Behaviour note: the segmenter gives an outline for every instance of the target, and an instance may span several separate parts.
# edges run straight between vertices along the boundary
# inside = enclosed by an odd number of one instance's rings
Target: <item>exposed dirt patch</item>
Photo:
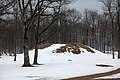
[[[81,48],[85,49],[89,52],[94,53],[94,51],[92,49],[85,45],[81,43],[74,43],[76,44]]]
[[[80,50],[78,45],[71,43],[67,44],[66,45],[56,49],[57,50],[52,51],[58,53],[70,52],[69,53],[71,52],[75,54],[80,54],[81,51]]]
[[[37,78],[41,76],[27,76],[25,77],[32,78]]]
[[[84,48],[85,49],[89,52],[94,53],[94,51],[87,46],[80,43],[70,43],[66,44],[66,45],[56,49],[57,50],[53,50],[53,54],[54,52],[59,53],[70,52],[68,53],[72,52],[74,54],[80,54],[81,53],[80,48]]]
[[[114,67],[112,65],[100,64],[96,64],[96,66],[103,67]]]
[[[59,80],[59,79],[51,77],[47,77],[39,76],[26,76],[26,77],[31,79],[34,80]]]

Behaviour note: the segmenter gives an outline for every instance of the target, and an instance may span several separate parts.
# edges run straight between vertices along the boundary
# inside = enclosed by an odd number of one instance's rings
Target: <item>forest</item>
[[[80,12],[75,9],[70,8],[69,5],[73,3],[77,0],[0,0],[0,55],[4,54],[12,56],[16,56],[16,54],[20,54],[24,53],[24,62],[23,66],[30,66],[29,60],[28,51],[32,49],[35,49],[35,55],[34,64],[37,64],[38,46],[45,43],[59,44],[72,43],[81,43],[87,45],[100,51],[105,53],[107,51],[111,51],[113,55],[113,60],[114,58],[114,52],[117,51],[118,53],[118,59],[120,59],[120,0],[98,0],[99,2],[103,4],[103,12],[99,13],[98,12],[97,10],[92,10],[86,9],[82,12]],[[16,57],[14,59],[16,62]]]

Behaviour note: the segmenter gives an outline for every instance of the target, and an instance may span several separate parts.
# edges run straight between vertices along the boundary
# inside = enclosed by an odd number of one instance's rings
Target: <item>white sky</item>
[[[102,3],[101,3],[97,0],[77,0],[76,2],[70,5],[72,8],[76,8],[77,10],[81,12],[85,9],[87,9],[98,10],[98,12],[101,12],[102,10]]]

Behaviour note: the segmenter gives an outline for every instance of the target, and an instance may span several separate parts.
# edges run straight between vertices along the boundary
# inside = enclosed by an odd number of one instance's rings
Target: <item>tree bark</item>
[[[37,59],[38,61],[38,48],[39,42],[38,38],[39,40],[38,33],[39,22],[38,25],[36,29],[35,42],[36,40],[35,45],[35,51],[34,60],[33,64],[38,64]]]
[[[120,0],[117,0],[117,21],[118,33],[118,59],[120,59]]]
[[[38,64],[37,60],[38,58],[38,45],[36,43],[35,50],[34,60],[33,64]]]
[[[115,39],[114,35],[114,31],[113,20],[112,23],[112,29],[113,27],[112,36],[112,51],[113,59],[115,59],[115,54],[114,53],[115,49],[114,48],[115,44],[114,37]]]
[[[28,46],[28,37],[27,32],[28,34],[28,29],[26,27],[24,30],[24,43],[23,47],[24,51],[24,65],[23,63],[22,67],[27,67],[31,66],[29,59]]]
[[[118,59],[120,59],[120,27],[119,25],[118,34]]]
[[[118,32],[119,32],[118,35],[118,47],[119,45],[118,54],[118,59],[120,59],[120,26]]]
[[[16,41],[15,39],[14,48],[14,61],[16,61],[16,55],[17,57],[16,48]]]

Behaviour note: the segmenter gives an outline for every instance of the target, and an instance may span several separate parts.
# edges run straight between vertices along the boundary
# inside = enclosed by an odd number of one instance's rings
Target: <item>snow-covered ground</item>
[[[120,78],[120,73],[116,74],[103,77],[97,78],[95,79],[109,79]]]
[[[84,52],[80,52],[82,53],[78,55],[66,52],[64,53],[52,53],[52,51],[64,45],[65,44],[54,44],[49,47],[41,50],[39,50],[38,62],[44,65],[36,65],[36,67],[21,67],[21,66],[23,63],[23,54],[21,54],[17,55],[17,61],[15,62],[13,61],[14,57],[12,56],[2,56],[2,58],[0,58],[0,80],[52,80],[63,79],[67,78],[80,76],[92,74],[104,72],[110,71],[115,69],[120,68],[120,60],[116,59],[113,60],[111,55],[104,54],[98,51],[93,49],[95,52],[96,53],[91,53],[84,49],[80,48],[81,51],[85,51]],[[30,59],[31,64],[32,64],[34,55],[34,50],[30,50],[32,51],[29,51]],[[114,67],[100,67],[95,65],[98,64],[112,65]]]

